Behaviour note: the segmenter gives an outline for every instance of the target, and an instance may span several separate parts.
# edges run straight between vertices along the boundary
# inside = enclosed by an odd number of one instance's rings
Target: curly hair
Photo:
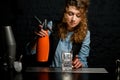
[[[87,21],[87,13],[86,15],[87,11],[87,10],[89,2],[88,0],[67,0],[65,7],[64,13],[65,11],[66,13],[66,8],[70,6],[75,6],[77,10],[78,9],[82,14],[81,15],[81,20],[79,24],[74,28],[74,32],[72,36],[71,37],[71,41],[77,43],[81,43],[85,37],[87,33],[88,28]],[[67,28],[65,27],[66,25],[64,17],[62,18],[62,22],[58,24],[58,34],[61,39],[65,39],[67,34]]]

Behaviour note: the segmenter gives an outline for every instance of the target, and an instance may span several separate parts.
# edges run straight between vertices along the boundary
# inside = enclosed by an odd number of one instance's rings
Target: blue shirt
[[[52,62],[51,67],[61,67],[62,65],[62,60],[61,56],[63,51],[66,52],[70,52],[72,48],[72,42],[70,42],[70,38],[73,33],[74,32],[69,32],[67,35],[66,39],[64,40],[62,40],[60,39],[57,47],[55,53],[54,60]],[[82,45],[80,51],[78,52],[78,56],[83,65],[83,67],[88,67],[87,62],[87,57],[89,56],[90,46],[90,31],[88,31],[86,36],[82,43]],[[36,54],[36,50],[30,50],[32,51],[28,54]]]
[[[65,40],[61,40],[60,38],[56,51],[55,52],[54,61],[53,59],[51,67],[61,67],[62,65],[62,57],[61,56],[63,52],[70,52],[72,49],[72,42],[70,42],[70,38],[73,33],[74,32],[69,32],[67,35],[66,39]],[[88,31],[86,36],[84,40],[83,41],[80,51],[78,52],[78,56],[83,65],[83,67],[88,67],[87,62],[87,57],[89,56],[90,44],[89,46],[90,42],[90,32]]]

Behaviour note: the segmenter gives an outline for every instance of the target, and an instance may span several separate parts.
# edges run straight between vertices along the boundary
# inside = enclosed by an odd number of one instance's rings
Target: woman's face
[[[77,26],[80,22],[81,20],[81,14],[79,10],[75,8],[77,7],[74,6],[70,6],[66,8],[66,11],[64,15],[65,20],[67,24],[67,29],[69,30],[70,28],[70,30]]]

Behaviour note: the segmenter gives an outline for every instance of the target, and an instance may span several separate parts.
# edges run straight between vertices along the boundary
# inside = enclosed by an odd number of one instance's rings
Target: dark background
[[[106,67],[110,69],[110,70],[114,70],[115,68],[115,60],[119,58],[120,60],[120,5],[120,0],[91,0],[90,3],[88,15],[88,22],[91,33],[91,49],[89,59],[89,63],[90,67]],[[39,17],[42,21],[46,18],[46,19],[55,21],[59,21],[61,17],[65,1],[66,0],[1,0],[0,5],[0,29],[1,31],[2,29],[1,27],[4,26],[8,25],[12,26],[13,32],[16,40],[17,46],[17,55],[24,54],[25,54],[25,47],[28,41],[29,42],[31,39],[31,35],[36,24],[35,23],[34,17],[35,15]],[[2,40],[0,44],[0,55],[1,57],[4,53],[3,47],[4,45],[4,40]],[[2,32],[1,34],[1,38],[2,36]]]

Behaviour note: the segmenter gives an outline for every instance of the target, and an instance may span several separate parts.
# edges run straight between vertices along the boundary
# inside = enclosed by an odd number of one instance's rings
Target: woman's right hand
[[[42,28],[44,26],[40,25],[39,26],[38,25],[39,29],[38,31],[35,31],[35,34],[40,37],[44,37],[48,35],[48,33],[46,32],[47,31]]]

